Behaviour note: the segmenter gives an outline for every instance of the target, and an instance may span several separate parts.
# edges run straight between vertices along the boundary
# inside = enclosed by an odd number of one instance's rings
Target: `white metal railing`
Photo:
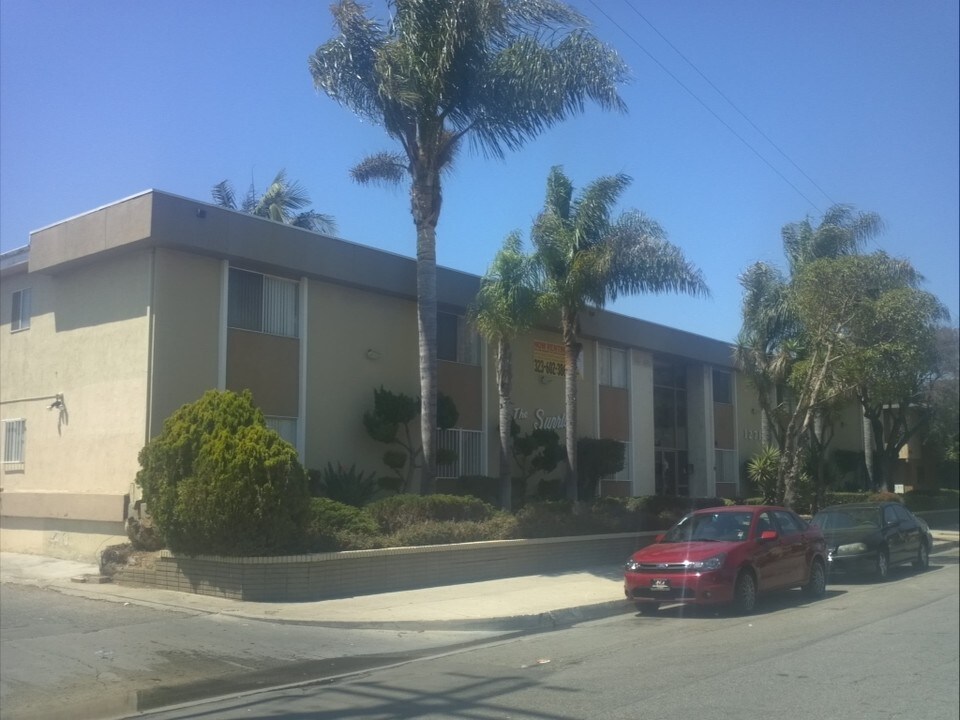
[[[456,455],[456,460],[451,463],[437,465],[437,478],[455,478],[463,476],[478,475],[482,474],[483,442],[483,431],[455,428],[438,431],[437,449],[453,451]]]

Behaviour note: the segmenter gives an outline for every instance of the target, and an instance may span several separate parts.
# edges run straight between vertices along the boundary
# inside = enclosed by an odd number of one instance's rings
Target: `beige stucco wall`
[[[358,470],[386,473],[381,457],[387,447],[368,438],[362,423],[363,412],[373,409],[373,391],[381,386],[393,392],[402,392],[414,397],[419,397],[418,348],[415,303],[319,281],[310,281],[308,292],[308,352],[306,379],[306,423],[307,431],[304,463],[307,468],[322,468],[329,462],[356,463]]]
[[[149,426],[146,431],[151,437],[159,433],[167,417],[184,404],[194,401],[206,391],[218,387],[218,370],[221,264],[219,260],[201,255],[157,248],[154,255],[153,306],[153,353],[151,365],[152,379]]]
[[[111,531],[122,532],[124,500],[137,471],[137,454],[145,440],[148,355],[149,251],[138,251],[76,267],[54,276],[33,273],[9,276],[3,282],[0,335],[0,414],[5,419],[26,419],[25,461],[22,466],[0,468],[3,497],[3,545],[9,549],[43,547],[62,555],[76,557],[80,547],[101,541],[83,537],[83,523],[97,523],[96,534],[109,535]],[[30,286],[32,313],[30,329],[11,334],[9,323],[12,291]],[[70,529],[55,525],[55,507],[69,508]],[[57,393],[63,396],[63,409],[47,409]],[[40,502],[44,495],[51,495],[50,502]]]

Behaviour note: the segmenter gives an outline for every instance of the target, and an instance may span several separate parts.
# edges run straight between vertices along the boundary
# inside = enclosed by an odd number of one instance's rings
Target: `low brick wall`
[[[276,602],[312,601],[537,574],[547,574],[623,562],[636,550],[652,542],[656,532],[539,539],[511,540],[277,557],[185,557],[162,550],[152,568],[125,568],[114,575],[114,582],[125,585],[146,586],[247,601]]]

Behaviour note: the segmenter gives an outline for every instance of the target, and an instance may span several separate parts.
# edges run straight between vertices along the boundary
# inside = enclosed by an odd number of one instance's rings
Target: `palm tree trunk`
[[[433,492],[436,473],[437,401],[437,310],[436,229],[441,203],[439,171],[420,165],[414,169],[411,191],[411,208],[417,232],[417,308],[419,343],[419,362],[421,397],[421,437],[423,456],[419,488],[420,494],[428,494]]]
[[[565,351],[565,418],[566,422],[565,431],[567,464],[566,487],[568,499],[576,501],[578,497],[577,466],[577,380],[576,376],[578,359],[581,348],[576,336],[577,315],[563,308],[562,315],[562,328]]]
[[[511,449],[512,438],[511,431],[513,418],[512,401],[512,350],[509,342],[501,339],[498,344],[497,367],[497,377],[499,397],[499,422],[500,452],[499,471],[500,501],[502,509],[509,512],[512,508],[512,487],[510,458],[512,454]]]
[[[864,451],[864,459],[867,476],[868,489],[874,490],[877,486],[876,479],[876,474],[874,462],[874,431],[871,419],[864,413],[862,426]]]

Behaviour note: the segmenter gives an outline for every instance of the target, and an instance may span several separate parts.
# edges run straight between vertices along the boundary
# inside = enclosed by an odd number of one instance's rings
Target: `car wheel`
[[[889,573],[889,554],[887,548],[881,548],[878,552],[876,562],[875,572],[877,580],[883,581],[887,580]]]
[[[913,567],[918,571],[923,571],[929,568],[929,549],[926,542],[921,542],[917,558],[913,563]]]
[[[810,574],[808,582],[803,588],[804,592],[810,597],[815,599],[823,597],[826,591],[826,576],[823,564],[819,559],[813,561],[810,570]]]
[[[755,579],[751,572],[744,570],[738,576],[734,588],[734,594],[733,605],[734,609],[737,613],[745,615],[753,612],[755,608],[757,600],[757,589]]]
[[[652,601],[650,602],[637,602],[636,607],[639,613],[643,615],[653,615],[657,613],[659,609],[660,603]]]

